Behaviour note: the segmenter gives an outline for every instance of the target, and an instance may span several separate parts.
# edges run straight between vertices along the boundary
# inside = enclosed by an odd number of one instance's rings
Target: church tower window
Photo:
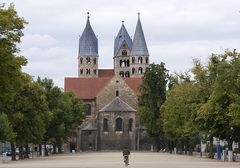
[[[129,65],[129,60],[126,61],[126,66],[129,67],[130,63]]]
[[[120,117],[116,119],[116,131],[123,131],[123,122],[122,117],[121,119]]]
[[[130,75],[129,71],[126,71],[125,73],[125,77],[130,77]]]
[[[148,57],[146,57],[146,62],[148,65]]]
[[[133,56],[132,58],[132,62],[134,65],[135,61],[135,58]]]
[[[143,72],[142,68],[140,66],[138,69],[138,74],[142,74]]]
[[[122,77],[124,77],[124,72],[122,71],[118,74]]]
[[[96,69],[93,70],[94,75],[96,75]]]
[[[95,65],[96,63],[96,58],[93,59],[94,63]]]
[[[139,57],[138,59],[138,63],[141,63],[142,65],[142,57]]]
[[[122,56],[127,56],[127,51],[125,50],[122,51]]]
[[[83,74],[83,69],[80,69],[80,74]]]
[[[83,62],[83,58],[81,56],[80,60],[80,64],[84,63]]]
[[[91,58],[89,57],[86,58],[86,63],[89,64],[90,64],[91,60]]]
[[[90,74],[90,69],[86,69],[86,74]]]
[[[119,91],[117,89],[116,94],[116,96],[119,96]]]
[[[135,68],[132,68],[132,74],[135,74]]]

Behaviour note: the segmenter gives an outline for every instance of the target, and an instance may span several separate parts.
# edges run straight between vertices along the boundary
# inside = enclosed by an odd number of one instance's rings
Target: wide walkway
[[[33,159],[26,160],[20,161],[10,161],[4,164],[1,161],[0,168],[120,168],[124,167],[122,156],[120,152],[97,152],[95,153],[80,153],[64,155],[54,155],[47,157],[41,157]],[[209,160],[209,159],[178,155],[158,153],[136,152],[135,153],[131,153],[130,158],[130,164],[127,168],[240,168],[240,163],[231,163],[214,160]]]

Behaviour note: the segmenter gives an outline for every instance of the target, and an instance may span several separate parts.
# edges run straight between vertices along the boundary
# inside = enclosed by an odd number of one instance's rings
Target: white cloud
[[[108,0],[90,0],[86,1],[66,0],[53,0],[49,1],[45,0],[38,1],[24,0],[4,0],[7,2],[15,2],[19,15],[24,17],[29,23],[26,27],[23,42],[21,46],[22,52],[28,59],[29,63],[24,69],[31,74],[37,76],[37,75],[49,77],[55,80],[56,85],[63,87],[63,81],[65,76],[77,76],[77,63],[78,37],[82,32],[86,23],[86,12],[90,11],[90,21],[96,35],[98,35],[99,47],[99,60],[100,68],[108,68],[113,67],[113,40],[120,28],[122,20],[125,20],[125,25],[130,35],[133,36],[137,20],[137,13],[141,11],[141,19],[144,31],[150,54],[150,60],[156,63],[165,62],[168,69],[172,71],[185,71],[192,66],[192,59],[197,57],[205,61],[212,52],[221,53],[227,48],[240,50],[239,43],[240,45],[240,16],[239,12],[240,0],[203,0],[199,1],[187,0],[124,0],[120,1]]]

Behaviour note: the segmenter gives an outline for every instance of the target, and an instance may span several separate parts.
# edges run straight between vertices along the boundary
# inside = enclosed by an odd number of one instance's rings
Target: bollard
[[[174,147],[174,154],[177,154],[177,149],[178,148]]]
[[[223,150],[222,155],[222,160],[225,161],[227,160],[226,150]]]
[[[233,151],[229,150],[228,153],[228,162],[233,162]]]

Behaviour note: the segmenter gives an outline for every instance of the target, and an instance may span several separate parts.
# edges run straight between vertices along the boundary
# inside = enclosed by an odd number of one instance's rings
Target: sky
[[[10,4],[8,3],[13,2],[18,13],[22,17],[28,22],[24,30],[24,36],[20,45],[21,55],[25,56],[28,60],[27,66],[23,67],[23,71],[35,77],[48,78],[53,79],[55,85],[64,88],[64,77],[77,77],[77,67],[78,45],[79,37],[82,33],[85,27],[87,18],[87,12],[90,12],[90,22],[94,31],[98,38],[99,54],[99,68],[103,69],[113,68],[113,60],[114,38],[117,34],[121,26],[123,20],[126,28],[130,36],[133,37],[137,22],[138,12],[140,12],[141,21],[150,56],[150,63],[159,63],[164,62],[168,70],[172,73],[182,73],[190,70],[193,64],[193,59],[199,59],[205,64],[212,53],[221,54],[227,49],[231,50],[235,49],[240,51],[240,0],[200,0],[202,1],[191,0],[89,0],[0,0],[1,3]]]

